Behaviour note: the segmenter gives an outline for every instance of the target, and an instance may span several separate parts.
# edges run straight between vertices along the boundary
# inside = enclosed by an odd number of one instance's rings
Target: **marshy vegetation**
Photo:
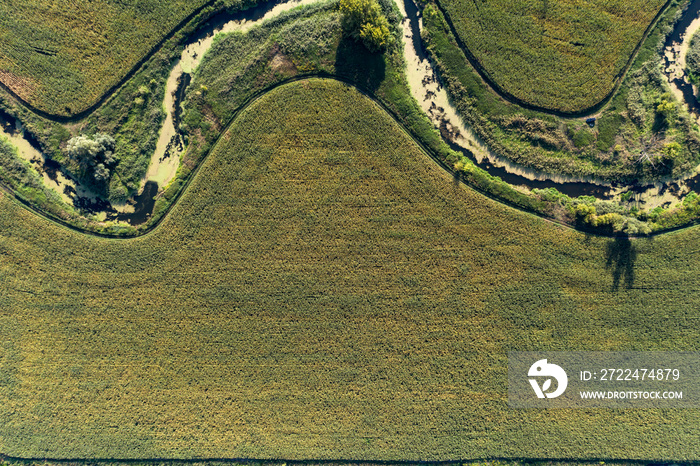
[[[181,135],[186,146],[176,178],[167,186],[162,186],[150,221],[136,228],[67,207],[59,217],[77,226],[108,234],[129,235],[141,233],[161,219],[235,115],[258,95],[286,80],[303,75],[329,75],[352,82],[375,97],[438,160],[463,180],[482,191],[517,206],[568,223],[608,233],[644,234],[693,222],[698,208],[692,197],[671,211],[663,208],[646,209],[629,191],[619,203],[604,202],[589,197],[571,198],[550,188],[523,193],[477,168],[462,155],[451,150],[411,98],[404,74],[398,11],[390,0],[330,3],[290,11],[246,34],[219,35],[184,93],[184,113],[177,116]],[[698,163],[700,140],[689,116],[665,90],[656,65],[659,57],[655,47],[679,6],[674,1],[640,49],[637,58],[621,88],[592,126],[579,119],[562,119],[505,102],[490,90],[468,63],[439,10],[430,5],[424,10],[425,38],[432,56],[462,115],[493,150],[526,167],[550,173],[599,178],[628,184],[685,174]],[[41,117],[5,97],[3,108],[23,121],[46,154],[108,202],[122,204],[139,193],[158,139],[158,131],[165,117],[162,106],[166,77],[180,50],[171,44],[160,49],[103,104],[81,122],[68,126]],[[84,135],[91,136],[102,133],[114,138],[109,162],[104,157],[85,169],[70,156],[69,142]],[[30,188],[30,195],[23,198],[52,214],[41,188]]]
[[[661,69],[660,49],[671,25],[679,15],[683,2],[672,2],[660,17],[658,23],[641,46],[629,71],[608,104],[591,120],[560,117],[524,108],[506,101],[491,90],[468,61],[439,9],[429,4],[424,11],[424,40],[440,74],[460,113],[489,147],[497,153],[523,166],[547,173],[596,178],[631,186],[617,205],[584,198],[573,200],[554,191],[535,192],[535,196],[545,200],[556,197],[559,203],[567,206],[570,215],[596,204],[598,211],[628,219],[628,225],[622,229],[632,233],[644,232],[648,227],[640,227],[640,222],[655,230],[681,225],[697,214],[697,207],[692,198],[669,210],[659,207],[645,210],[644,205],[634,201],[634,187],[663,179],[675,179],[690,174],[700,161],[700,135],[696,121],[684,105],[676,100]],[[612,229],[618,229],[623,223],[619,217]]]
[[[695,34],[691,39],[687,54],[685,58],[686,64],[686,71],[688,74],[690,81],[697,86],[700,82],[700,34]]]

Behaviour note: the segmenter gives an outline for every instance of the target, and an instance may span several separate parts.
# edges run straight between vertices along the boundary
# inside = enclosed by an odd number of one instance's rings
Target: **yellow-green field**
[[[591,1],[569,0],[439,0],[439,4],[453,24],[457,34],[469,53],[474,57],[484,72],[498,88],[525,103],[546,109],[568,112],[577,112],[595,106],[611,92],[648,27],[662,7],[666,5],[666,0],[595,0]]]
[[[228,458],[457,459],[492,457],[698,459],[698,410],[511,410],[506,403],[507,350],[697,350],[699,345],[700,231],[696,228],[641,241],[591,237],[500,205],[456,183],[421,152],[382,110],[352,89],[331,80],[312,80],[286,85],[267,94],[242,113],[204,163],[172,211],[151,234],[132,240],[107,240],[64,229],[19,206],[5,194],[0,203],[0,452],[11,456],[67,458]]]
[[[27,102],[42,111],[58,115],[71,115],[80,112],[96,102],[109,89],[116,84],[168,34],[183,20],[209,2],[205,0],[139,0],[111,1],[107,0],[62,2],[46,0],[7,0],[0,3],[0,81]]]

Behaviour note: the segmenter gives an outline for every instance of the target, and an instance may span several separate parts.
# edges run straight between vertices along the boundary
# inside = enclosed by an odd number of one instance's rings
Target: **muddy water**
[[[147,182],[151,181],[156,183],[160,186],[166,186],[174,177],[178,168],[180,155],[184,149],[181,133],[176,130],[175,123],[176,115],[179,113],[175,103],[176,92],[184,81],[182,76],[190,76],[183,74],[181,66],[178,62],[166,83],[166,91],[163,106],[167,109],[166,118],[160,131],[158,140],[147,171],[141,183],[143,191]]]
[[[95,198],[92,194],[78,185],[61,167],[57,162],[45,157],[35,139],[27,132],[19,121],[10,115],[0,111],[0,137],[4,138],[17,149],[18,156],[29,163],[34,170],[42,177],[44,185],[58,193],[66,204],[75,205],[75,200],[79,198]]]
[[[689,111],[698,118],[700,106],[692,85],[688,80],[685,70],[686,64],[685,60],[692,37],[700,28],[700,0],[694,0],[690,5],[667,38],[663,52],[664,70],[672,90],[677,99],[687,105]]]
[[[604,199],[611,197],[611,185],[600,180],[590,179],[582,179],[560,175],[541,173],[513,163],[495,154],[479,139],[470,126],[463,121],[452,104],[445,89],[441,86],[435,70],[425,54],[420,37],[422,26],[422,19],[418,9],[412,0],[404,0],[396,2],[405,18],[402,24],[404,36],[404,56],[407,63],[407,76],[412,94],[452,149],[462,153],[478,166],[493,176],[497,176],[512,185],[528,189],[553,187],[570,196],[592,195]]]
[[[159,133],[159,138],[147,172],[142,180],[142,188],[132,202],[133,208],[122,212],[117,218],[135,225],[146,221],[151,214],[155,201],[152,196],[156,195],[159,187],[165,188],[175,177],[180,164],[180,158],[186,147],[179,126],[182,101],[193,74],[212,45],[215,37],[221,34],[236,32],[245,33],[254,26],[293,8],[318,2],[318,0],[294,0],[284,3],[263,3],[254,8],[235,14],[223,13],[214,17],[191,36],[180,57],[174,66],[168,78],[163,106],[166,112],[166,118]]]
[[[106,220],[113,220],[127,222],[133,225],[138,225],[144,223],[149,220],[153,211],[156,202],[156,198],[158,191],[158,184],[153,181],[147,181],[140,193],[131,200],[131,204],[132,208],[127,211],[116,213],[111,213],[107,215]]]
[[[144,188],[148,181],[156,182],[161,187],[166,187],[175,176],[179,165],[180,157],[185,148],[179,129],[180,104],[191,75],[195,72],[205,54],[211,47],[216,36],[222,34],[236,32],[245,33],[256,25],[300,5],[306,5],[318,2],[318,0],[295,0],[274,5],[262,4],[252,9],[235,15],[221,14],[211,20],[190,38],[190,42],[183,51],[180,58],[173,68],[167,81],[164,106],[168,115],[160,131],[159,139],[148,170],[142,181]]]

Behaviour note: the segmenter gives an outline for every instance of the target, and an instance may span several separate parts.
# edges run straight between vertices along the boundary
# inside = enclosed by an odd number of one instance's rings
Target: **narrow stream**
[[[216,36],[223,33],[246,32],[254,26],[295,7],[314,3],[319,0],[294,0],[283,3],[267,2],[245,11],[232,14],[224,12],[216,15],[190,36],[180,58],[175,64],[167,80],[164,104],[167,115],[159,134],[159,138],[147,172],[142,180],[142,189],[130,203],[134,205],[135,213],[127,212],[116,217],[117,220],[123,220],[135,225],[146,221],[152,211],[155,201],[148,194],[156,195],[159,187],[166,187],[176,175],[181,156],[185,148],[183,136],[179,128],[182,109],[181,105],[193,74],[201,62],[202,58],[211,47]],[[144,207],[143,202],[150,204],[150,210]]]
[[[74,200],[81,197],[86,199],[95,198],[92,194],[82,189],[70,175],[56,162],[48,158],[44,155],[38,142],[30,133],[26,131],[18,119],[0,109],[0,136],[6,139],[16,148],[18,156],[30,164],[42,178],[45,185],[60,195],[64,202],[72,204]]]
[[[43,176],[45,185],[60,194],[64,201],[88,214],[102,216],[105,221],[124,221],[136,226],[145,222],[151,217],[160,187],[166,187],[175,176],[185,147],[183,137],[179,130],[182,102],[193,73],[212,44],[215,36],[222,33],[245,32],[256,25],[295,7],[314,3],[319,0],[292,0],[282,3],[272,0],[241,12],[217,14],[190,36],[180,58],[175,64],[167,81],[163,105],[166,112],[166,118],[159,132],[159,138],[147,172],[143,178],[141,190],[124,205],[113,205],[85,190],[60,168],[59,164],[44,156],[38,143],[25,131],[14,117],[0,111],[0,137],[6,137],[18,150],[18,155],[29,162]]]
[[[144,223],[151,215],[159,188],[167,186],[176,174],[184,147],[183,137],[179,130],[181,104],[193,73],[212,44],[215,35],[236,31],[245,32],[255,25],[294,7],[314,3],[319,0],[294,0],[279,4],[273,1],[236,14],[222,13],[215,16],[188,38],[188,43],[172,70],[167,81],[164,105],[167,115],[159,134],[159,139],[148,170],[142,181],[142,190],[125,206],[114,206],[85,192],[60,170],[59,166],[48,159],[28,140],[28,136],[11,116],[0,113],[0,135],[7,137],[18,149],[20,156],[32,162],[39,173],[43,175],[45,184],[60,193],[64,199],[89,213],[103,213],[107,220],[125,221],[133,225]],[[404,35],[404,54],[407,65],[407,76],[411,92],[451,148],[463,154],[483,170],[524,191],[536,188],[554,188],[572,197],[586,195],[607,200],[629,191],[633,192],[635,200],[643,202],[647,208],[675,203],[691,190],[700,189],[700,175],[692,175],[685,180],[677,180],[640,186],[617,187],[598,179],[585,179],[538,172],[515,164],[491,151],[458,115],[428,58],[421,41],[422,20],[420,10],[412,0],[395,0],[405,18],[402,24]],[[668,37],[664,51],[665,69],[680,98],[688,104],[691,111],[698,111],[699,105],[691,85],[687,82],[683,71],[685,54],[690,37],[700,26],[700,0],[694,0]]]
[[[404,0],[397,3],[406,18],[403,22],[404,39],[404,54],[407,64],[409,86],[414,97],[441,133],[444,139],[452,149],[463,154],[479,167],[488,173],[501,179],[509,184],[527,189],[552,187],[572,197],[588,195],[603,199],[612,199],[612,185],[601,180],[587,179],[579,179],[572,177],[542,173],[515,164],[495,154],[481,141],[468,124],[463,121],[452,104],[446,91],[441,85],[435,71],[424,50],[420,36],[422,29],[422,20],[420,11],[412,0]]]
[[[613,199],[627,192],[632,192],[634,201],[649,209],[659,206],[667,207],[678,202],[692,190],[700,189],[700,174],[689,174],[685,179],[671,180],[641,185],[621,186],[595,179],[583,179],[540,172],[521,166],[495,154],[481,141],[468,124],[464,123],[443,89],[418,37],[422,28],[421,14],[413,0],[401,0],[398,5],[405,17],[403,27],[405,38],[404,47],[409,85],[413,95],[441,133],[446,143],[454,150],[463,154],[476,165],[491,175],[496,176],[515,187],[526,191],[535,188],[553,188],[572,197],[586,195],[605,200]],[[684,54],[691,36],[700,26],[700,0],[694,0],[677,23],[666,41],[667,47],[674,46],[678,52],[671,54],[665,49],[665,59],[675,63],[680,56],[684,67]],[[698,101],[690,84],[679,78],[679,84],[684,83],[677,95],[680,101],[686,101],[691,109],[698,110]]]
[[[690,112],[698,115],[699,103],[692,85],[688,80],[685,71],[685,57],[688,51],[690,41],[695,32],[700,28],[700,1],[695,0],[691,3],[666,39],[663,56],[664,64],[664,70],[678,100],[686,103]]]

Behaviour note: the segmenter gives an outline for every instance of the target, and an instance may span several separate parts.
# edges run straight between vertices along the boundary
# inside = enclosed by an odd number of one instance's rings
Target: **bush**
[[[77,167],[78,174],[81,178],[92,176],[97,181],[105,181],[110,177],[109,169],[116,161],[113,154],[115,144],[115,140],[109,135],[98,133],[92,139],[86,136],[79,136],[72,138],[68,141],[66,151],[69,158]]]
[[[692,83],[697,84],[700,77],[700,34],[697,34],[692,37],[687,55],[686,56],[686,70]]]
[[[383,50],[387,45],[390,35],[389,24],[386,18],[383,14],[380,6],[376,0],[340,0],[339,5],[339,10],[342,16],[342,25],[344,30],[356,39],[361,39],[365,46],[371,51]]]

